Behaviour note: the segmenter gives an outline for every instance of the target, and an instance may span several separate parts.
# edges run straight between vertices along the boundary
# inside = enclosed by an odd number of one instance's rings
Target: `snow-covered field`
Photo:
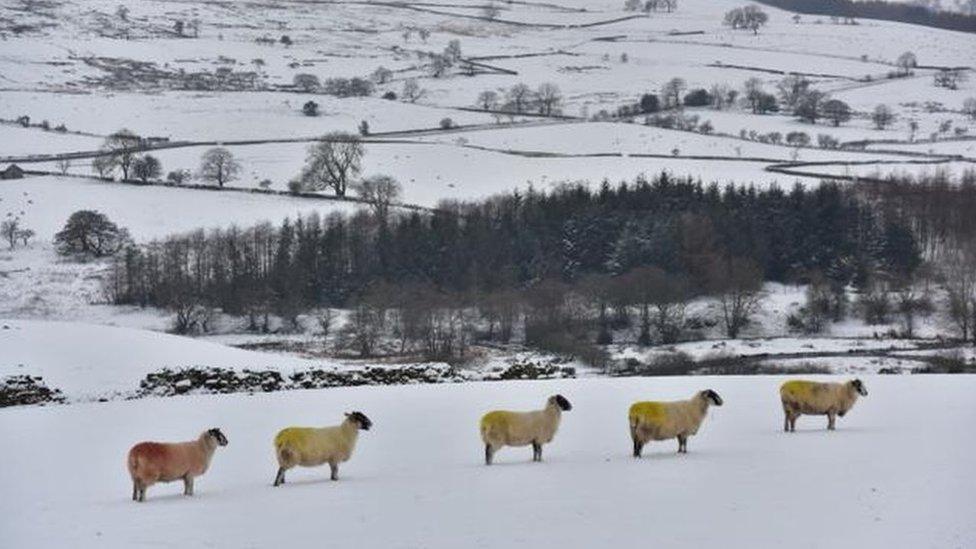
[[[966,435],[976,417],[972,401],[976,376],[874,376],[863,378],[870,393],[829,433],[822,417],[802,417],[795,434],[783,434],[777,377],[626,379],[358,388],[251,395],[192,397],[0,410],[0,429],[8,449],[0,475],[0,547],[312,547],[327,546],[404,548],[654,546],[677,547],[894,547],[963,548],[972,546],[976,531],[970,512],[976,503],[976,471],[970,463],[975,439]],[[185,498],[180,483],[152,487],[144,504],[132,503],[124,458],[129,446],[143,439],[186,440],[211,427],[221,427],[230,444],[218,450],[210,471],[196,481],[196,496]],[[362,434],[354,457],[340,468],[340,482],[332,483],[322,469],[293,470],[283,488],[270,487],[276,466],[270,444],[276,430],[289,425],[329,425],[354,408],[372,418],[375,428]],[[625,410],[636,399],[679,399],[706,387],[721,393],[726,405],[712,409],[686,455],[677,455],[674,441],[650,444],[642,461],[631,458]],[[558,391],[574,404],[542,464],[532,463],[527,448],[502,450],[491,468],[485,468],[476,424],[481,413],[494,408],[532,409]]]

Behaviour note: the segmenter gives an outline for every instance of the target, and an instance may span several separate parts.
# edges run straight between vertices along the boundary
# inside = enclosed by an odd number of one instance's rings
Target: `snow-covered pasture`
[[[286,217],[316,212],[323,215],[333,212],[349,212],[358,206],[353,203],[329,200],[312,200],[286,196],[238,192],[226,192],[157,186],[142,186],[99,181],[85,178],[50,176],[31,176],[23,179],[0,181],[0,215],[19,217],[23,226],[35,230],[37,242],[49,243],[74,211],[88,209],[100,211],[121,227],[127,228],[137,242],[202,228],[224,228],[231,225],[248,226],[265,221],[277,222]]]
[[[86,400],[132,393],[139,388],[139,382],[149,373],[168,368],[176,369],[192,366],[239,369],[275,369],[286,373],[296,369],[325,366],[320,362],[302,359],[294,356],[250,351],[219,344],[150,331],[72,322],[1,320],[0,347],[4,350],[0,363],[0,377],[19,374],[40,375],[49,386],[61,389],[70,400]]]
[[[271,93],[168,92],[156,94],[112,93],[69,94],[45,92],[2,92],[4,100],[0,107],[0,118],[14,119],[27,113],[35,122],[46,118],[53,124],[65,123],[68,128],[106,135],[125,127],[143,136],[167,137],[173,140],[222,140],[300,138],[314,138],[333,131],[356,133],[360,122],[365,119],[374,133],[438,127],[441,118],[449,117],[457,124],[467,125],[492,123],[495,119],[488,114],[384,100],[377,97],[339,99],[323,94]],[[302,114],[302,105],[311,100],[319,104],[320,116],[310,117]],[[101,142],[97,142],[74,150],[97,149]]]
[[[356,388],[249,395],[204,396],[0,410],[0,429],[9,448],[0,475],[0,545],[7,547],[144,547],[166,545],[185,547],[346,546],[373,547],[553,547],[663,545],[671,547],[736,546],[767,547],[968,547],[976,537],[976,525],[968,515],[976,500],[976,470],[970,465],[974,438],[963,435],[976,418],[974,376],[870,376],[863,378],[870,393],[829,433],[823,417],[801,417],[796,434],[783,434],[778,390],[783,377],[598,379],[565,381]],[[210,471],[196,482],[196,496],[185,498],[176,484],[153,486],[144,504],[132,503],[124,458],[129,446],[141,440],[188,440],[209,427],[220,427],[231,443],[216,453]],[[278,429],[291,425],[329,425],[351,410],[364,411],[375,427],[361,435],[355,455],[340,469],[340,482],[329,482],[323,469],[295,469],[284,487],[270,487],[276,466],[271,441]],[[687,398],[705,387],[718,391],[726,405],[712,409],[686,455],[677,455],[674,441],[650,444],[642,461],[631,458],[625,411],[634,400]],[[490,468],[483,466],[477,420],[487,409],[537,409],[553,393],[563,394],[574,404],[540,464],[530,462],[528,449],[504,449]]]

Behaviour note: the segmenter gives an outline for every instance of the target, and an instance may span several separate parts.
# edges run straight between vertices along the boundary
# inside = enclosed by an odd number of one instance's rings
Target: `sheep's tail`
[[[293,463],[297,456],[290,442],[288,431],[286,430],[278,434],[274,440],[275,452],[280,464],[286,464]]]
[[[140,459],[138,455],[134,452],[130,452],[127,457],[127,467],[131,477],[134,479],[137,477],[137,473],[140,467]]]

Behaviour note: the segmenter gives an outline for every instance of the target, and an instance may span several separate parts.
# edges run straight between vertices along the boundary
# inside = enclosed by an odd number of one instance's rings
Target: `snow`
[[[279,221],[286,217],[317,212],[322,215],[337,211],[352,211],[357,206],[352,203],[327,200],[311,200],[285,196],[250,193],[187,189],[159,186],[139,186],[61,176],[37,176],[0,182],[0,215],[10,214],[20,217],[23,226],[35,230],[38,240],[49,242],[73,212],[82,209],[93,209],[104,213],[111,221],[129,230],[134,239],[140,242],[201,228],[223,228],[230,225],[249,226],[265,221]]]
[[[0,410],[0,429],[9,447],[0,476],[0,545],[7,547],[315,547],[567,547],[660,545],[670,547],[969,547],[976,538],[976,523],[969,517],[976,500],[976,470],[971,465],[974,438],[962,435],[976,418],[971,402],[976,376],[864,376],[869,394],[829,433],[823,417],[801,417],[796,434],[784,434],[777,389],[783,377],[606,379],[360,388],[249,395],[199,396]],[[231,443],[217,452],[210,471],[196,481],[196,496],[184,498],[179,483],[152,487],[144,504],[133,504],[123,456],[139,440],[185,440],[214,425],[221,428]],[[375,428],[362,434],[354,457],[340,468],[340,481],[332,484],[322,468],[292,470],[284,487],[270,487],[276,468],[270,443],[277,430],[289,425],[329,425],[354,408],[372,418]],[[650,444],[639,462],[631,457],[625,410],[636,399],[683,399],[706,386],[719,392],[727,404],[711,410],[688,455],[676,455],[674,441]],[[531,409],[557,391],[574,403],[542,464],[530,463],[528,449],[502,449],[491,468],[485,468],[476,428],[479,415],[493,408]]]
[[[0,377],[19,374],[40,375],[49,387],[61,389],[65,396],[73,400],[83,400],[134,392],[145,375],[165,368],[176,369],[193,366],[238,369],[274,369],[287,372],[295,369],[326,366],[322,362],[302,359],[287,355],[249,351],[209,342],[144,330],[79,323],[0,319],[0,347],[3,351],[0,361]]]

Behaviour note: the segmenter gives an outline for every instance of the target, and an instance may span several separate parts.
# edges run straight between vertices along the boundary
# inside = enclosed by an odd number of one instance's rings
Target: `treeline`
[[[966,32],[976,32],[976,16],[955,12],[934,10],[912,3],[888,2],[873,0],[868,1],[838,0],[759,0],[760,3],[791,11],[808,14],[844,17],[853,17],[894,21]]]
[[[683,304],[696,295],[718,296],[727,334],[734,338],[747,322],[762,281],[804,281],[821,272],[836,286],[863,284],[877,273],[908,275],[921,260],[909,225],[893,210],[887,214],[842,186],[826,183],[810,190],[798,185],[791,190],[709,185],[663,174],[654,179],[591,188],[571,184],[549,192],[513,193],[474,203],[442,205],[435,213],[310,216],[270,225],[191,233],[128,249],[116,256],[108,291],[115,303],[167,307],[177,314],[177,331],[207,328],[209,310],[247,317],[252,330],[268,330],[270,314],[296,326],[298,314],[329,307],[351,308],[349,347],[369,356],[386,333],[402,339],[400,347],[418,349],[433,357],[462,354],[472,337],[469,314],[478,314],[486,338],[508,341],[516,326],[522,326],[525,340],[550,348],[571,345],[576,338],[612,341],[611,327],[630,323],[629,313],[637,311],[642,342],[676,340],[684,327]],[[328,331],[332,316],[319,317],[323,331]]]

